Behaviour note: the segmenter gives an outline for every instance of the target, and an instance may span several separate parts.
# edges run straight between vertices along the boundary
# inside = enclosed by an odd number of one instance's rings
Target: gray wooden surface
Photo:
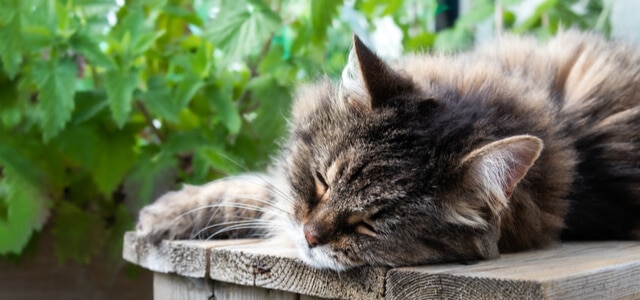
[[[329,298],[356,299],[640,299],[640,242],[601,242],[565,243],[550,249],[503,255],[497,260],[479,262],[471,265],[449,264],[389,269],[383,268],[365,267],[339,273],[326,270],[315,270],[303,264],[298,258],[295,249],[282,248],[261,240],[183,241],[166,241],[157,246],[149,245],[138,240],[133,233],[126,233],[123,255],[126,260],[155,272],[154,293],[156,299],[204,299],[213,295],[217,299],[306,299]]]

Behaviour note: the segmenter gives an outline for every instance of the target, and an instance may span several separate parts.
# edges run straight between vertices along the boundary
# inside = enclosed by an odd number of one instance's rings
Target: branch
[[[258,71],[258,67],[260,63],[264,58],[267,54],[271,45],[271,43],[276,33],[272,33],[266,41],[261,49],[260,53],[258,55],[252,63],[247,63],[250,71],[250,80],[259,76]],[[249,90],[245,89],[241,95],[238,99],[237,103],[237,107],[241,107],[243,103],[249,100],[251,93]],[[254,109],[248,110],[250,111]]]
[[[161,143],[165,141],[165,137],[163,133],[157,128],[155,126],[153,123],[153,119],[143,103],[141,101],[137,100],[135,102],[137,107],[142,113],[143,114],[148,127],[150,127],[152,132],[155,134]]]

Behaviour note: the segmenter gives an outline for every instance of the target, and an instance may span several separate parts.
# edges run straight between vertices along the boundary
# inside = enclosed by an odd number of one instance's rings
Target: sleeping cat
[[[287,141],[267,174],[249,174],[226,178],[201,186],[186,186],[180,191],[170,192],[141,211],[136,231],[140,237],[156,243],[164,239],[267,237],[293,242],[304,262],[316,268],[342,270],[363,265],[403,266],[461,260],[493,259],[504,253],[544,247],[560,240],[640,239],[640,49],[623,43],[608,42],[595,34],[565,31],[544,45],[532,38],[508,36],[468,53],[449,55],[414,55],[393,64],[386,64],[354,36],[354,46],[340,82],[323,79],[300,88],[293,105]]]

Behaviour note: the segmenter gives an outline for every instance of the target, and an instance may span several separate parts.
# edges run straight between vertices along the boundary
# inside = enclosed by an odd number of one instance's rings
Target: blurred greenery
[[[373,32],[384,29],[379,20],[388,19],[400,36],[403,51],[458,50],[471,46],[479,26],[497,27],[519,33],[532,32],[541,36],[553,35],[562,25],[594,29],[609,33],[608,10],[600,1],[541,1],[527,16],[518,16],[511,10],[519,1],[468,1],[474,5],[456,21],[455,26],[439,32],[433,31],[436,14],[448,9],[444,1],[428,0],[383,1],[379,0],[228,0],[0,0],[0,229],[0,255],[20,255],[33,236],[47,224],[55,238],[55,254],[61,262],[89,263],[95,255],[106,251],[115,259],[120,258],[122,234],[132,228],[137,211],[159,194],[184,182],[196,184],[248,169],[262,169],[277,148],[276,140],[282,135],[292,92],[296,83],[312,80],[326,73],[335,78],[341,71],[354,31],[370,42]],[[501,15],[502,24],[494,24],[495,13]]]

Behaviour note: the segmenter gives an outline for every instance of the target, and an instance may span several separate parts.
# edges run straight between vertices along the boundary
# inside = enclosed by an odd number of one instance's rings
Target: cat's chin
[[[302,226],[296,224],[292,224],[287,228],[287,232],[294,244],[302,261],[311,267],[318,269],[328,269],[340,272],[355,266],[351,266],[338,262],[329,246],[325,245],[310,248],[307,243],[302,232],[303,232]]]
[[[308,265],[314,268],[319,269],[328,269],[333,270],[338,272],[345,271],[351,267],[338,262],[335,258],[332,258],[331,251],[327,246],[322,246],[311,248],[304,246],[297,245],[298,251],[303,262]]]

